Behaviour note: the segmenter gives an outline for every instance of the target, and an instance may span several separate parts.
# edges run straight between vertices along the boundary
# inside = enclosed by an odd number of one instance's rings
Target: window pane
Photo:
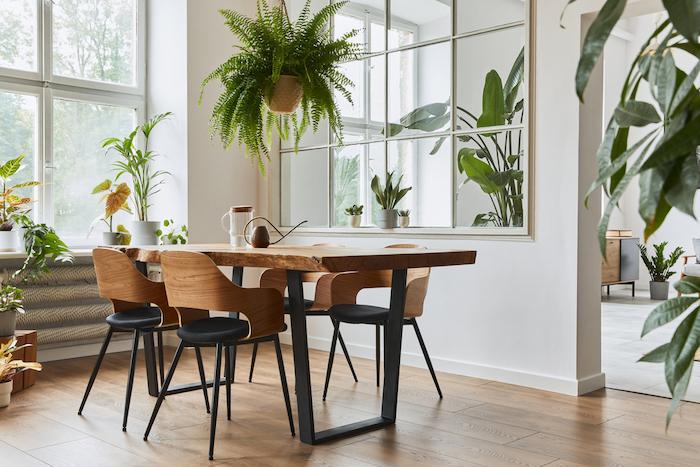
[[[456,222],[458,226],[483,227],[522,227],[524,211],[526,204],[524,197],[524,171],[527,165],[525,145],[527,140],[525,132],[522,128],[502,132],[457,136],[455,141],[457,150],[456,165],[458,169],[455,173],[457,190],[456,197]],[[471,176],[467,181],[467,174],[479,174]]]
[[[38,109],[38,100],[36,96],[26,95],[7,92],[0,92],[0,163],[4,163],[22,154],[26,155],[23,161],[24,168],[13,177],[13,182],[19,183],[38,179],[37,156],[36,152],[37,148]],[[37,199],[37,190],[26,189],[26,195]]]
[[[452,227],[451,210],[451,204],[452,190],[449,181],[451,177],[451,162],[449,137],[393,141],[389,142],[389,170],[394,172],[394,180],[403,175],[401,186],[405,188],[413,187],[398,205],[397,209],[404,210],[410,210],[411,225],[423,227]]]
[[[54,224],[58,232],[67,237],[73,237],[76,241],[86,238],[91,222],[103,212],[103,208],[97,196],[89,195],[95,185],[108,178],[113,180],[114,174],[111,169],[111,162],[115,159],[106,155],[100,144],[106,137],[124,137],[132,131],[135,125],[136,114],[135,109],[131,108],[97,104],[56,98],[53,103],[53,197]],[[120,212],[114,216],[115,225],[130,221],[130,215]]]
[[[333,149],[332,172],[333,204],[333,226],[349,226],[349,221],[345,209],[355,204],[364,206],[363,217],[363,224],[371,223],[373,210],[374,197],[369,186],[370,179],[375,173],[384,174],[384,143],[379,143],[346,146]]]
[[[483,95],[488,74],[495,70],[504,89],[504,99],[508,102],[506,86],[510,74],[519,66],[523,77],[524,61],[517,59],[524,50],[524,27],[520,26],[463,38],[456,41],[456,100],[457,112],[455,125],[457,129],[466,129],[477,126],[477,121],[484,112],[483,105]],[[521,84],[513,88],[510,109],[486,109],[490,115],[505,115],[505,120],[501,118],[482,120],[479,127],[501,125],[510,123],[519,124],[519,119],[513,120],[512,112],[523,96],[523,86]],[[495,75],[491,74],[490,80],[495,80]]]
[[[352,30],[360,30],[353,41],[364,45],[365,51],[372,52],[378,52],[384,50],[385,41],[384,36],[384,24],[385,20],[384,5],[384,0],[351,0],[347,4],[336,17],[334,21],[334,27],[335,37],[341,37],[343,34]]]
[[[36,72],[37,44],[37,0],[1,0],[0,5],[0,67],[4,67]]]
[[[389,108],[390,136],[437,132],[448,130],[450,123],[451,65],[450,42],[437,44],[389,54],[389,86],[388,91]]]
[[[297,153],[282,153],[281,158],[281,199],[282,213],[281,220],[283,226],[292,226],[303,220],[308,220],[308,223],[303,225],[310,227],[328,227],[328,204],[329,194],[328,165],[328,149],[319,149],[317,150],[301,151]]]
[[[495,27],[519,21],[524,21],[525,17],[525,2],[522,0],[459,0],[455,2],[456,16],[456,30],[457,34],[465,33],[483,29]]]
[[[344,64],[342,70],[353,80],[355,87],[351,89],[353,103],[351,104],[341,95],[336,93],[337,100],[343,119],[344,143],[351,141],[364,141],[383,137],[384,129],[385,95],[385,62],[384,55],[372,58]]]
[[[136,23],[137,9],[137,0],[92,0],[88,2],[81,0],[62,0],[54,2],[53,11],[54,18],[53,29],[53,54],[54,59],[53,70],[55,74],[68,77],[135,86],[135,75],[137,51]]]
[[[391,23],[389,32],[390,38],[390,48],[451,36],[451,9],[449,1],[441,0],[391,0]]]

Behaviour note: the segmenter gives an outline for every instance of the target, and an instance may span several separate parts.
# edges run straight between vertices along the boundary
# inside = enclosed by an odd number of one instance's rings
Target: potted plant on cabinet
[[[163,221],[163,229],[159,229],[156,233],[160,239],[162,245],[169,245],[186,244],[188,241],[188,230],[186,224],[178,227],[172,219],[167,219]]]
[[[332,133],[342,142],[342,120],[334,95],[341,95],[350,102],[353,83],[340,69],[342,63],[358,59],[364,46],[350,40],[360,31],[351,30],[335,40],[329,30],[331,19],[349,2],[341,1],[323,7],[314,16],[311,12],[311,1],[307,0],[295,22],[290,20],[284,0],[271,8],[266,0],[258,0],[256,18],[250,18],[231,10],[220,10],[228,27],[241,43],[238,53],[230,58],[205,78],[202,84],[202,93],[207,84],[214,80],[220,81],[225,89],[214,105],[211,120],[212,132],[218,134],[224,146],[228,149],[235,141],[245,146],[246,155],[251,157],[257,162],[260,172],[264,174],[274,127],[285,141],[292,131],[296,149],[304,132],[310,127],[315,132],[323,119],[327,119]]]
[[[96,223],[102,222],[106,224],[108,231],[102,233],[102,241],[103,245],[124,245],[128,234],[128,232],[114,231],[113,220],[113,216],[120,211],[123,211],[133,215],[133,213],[128,204],[128,199],[131,194],[131,190],[125,182],[115,185],[112,180],[107,179],[95,187],[92,191],[92,194],[103,194],[101,200],[105,205],[105,210],[104,215],[98,217],[92,224],[90,231],[92,231]]]
[[[116,173],[115,182],[119,180],[121,176],[126,175],[131,176],[132,188],[131,193],[136,219],[132,224],[132,243],[139,245],[155,245],[159,242],[156,233],[160,226],[160,222],[148,220],[148,212],[152,197],[160,191],[159,186],[164,182],[162,178],[170,173],[166,171],[152,169],[152,163],[157,154],[149,148],[149,139],[154,128],[161,122],[171,116],[172,112],[168,112],[157,115],[141,125],[137,126],[129,135],[122,139],[116,137],[105,139],[102,144],[103,148],[107,148],[107,152],[116,152],[120,158],[113,163],[113,169]],[[140,133],[143,137],[143,149],[138,148],[135,140]]]
[[[671,269],[683,254],[684,250],[678,246],[667,258],[664,251],[669,242],[661,242],[663,243],[653,245],[654,251],[654,255],[650,257],[647,248],[644,244],[638,244],[642,259],[651,277],[650,286],[650,295],[652,300],[668,300],[669,286],[668,280],[674,273]]]
[[[377,216],[377,221],[378,227],[385,229],[396,228],[397,215],[396,206],[399,202],[413,187],[401,188],[401,183],[404,175],[400,176],[395,185],[393,180],[394,176],[394,172],[386,172],[385,186],[382,186],[378,175],[375,175],[371,181],[371,187],[377,202],[381,208]]]
[[[0,182],[2,185],[2,189],[0,193],[0,251],[15,251],[17,247],[18,234],[14,229],[17,217],[30,211],[29,207],[34,200],[30,197],[18,193],[17,191],[23,188],[32,188],[41,184],[37,181],[30,181],[11,184],[12,177],[18,173],[24,166],[21,164],[25,156],[21,155],[16,158],[9,160],[0,166]]]
[[[22,290],[9,284],[4,284],[0,286],[0,337],[13,336],[16,328],[17,313],[24,313],[22,301],[23,297]]]
[[[402,228],[406,228],[409,227],[410,223],[410,210],[399,210],[398,213],[399,226]]]
[[[16,338],[12,337],[8,342],[0,345],[0,408],[6,407],[10,404],[10,399],[13,386],[13,377],[26,370],[41,371],[42,367],[40,363],[34,362],[25,362],[21,360],[12,360],[13,353],[23,348],[30,346],[31,344],[24,345],[18,347]],[[21,308],[21,295],[20,293],[19,305]]]
[[[345,213],[350,219],[350,223],[353,228],[360,227],[363,211],[364,205],[359,205],[353,204],[353,205],[345,209]]]

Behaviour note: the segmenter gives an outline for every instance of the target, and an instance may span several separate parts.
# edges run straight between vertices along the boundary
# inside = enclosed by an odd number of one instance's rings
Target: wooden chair
[[[123,418],[122,430],[126,430],[134,377],[139,340],[145,333],[157,332],[159,336],[159,362],[162,382],[163,373],[162,331],[175,329],[179,326],[177,312],[168,304],[164,284],[150,280],[140,273],[126,255],[118,251],[104,248],[93,249],[93,257],[100,297],[109,299],[112,303],[114,313],[106,318],[109,328],[87,386],[77,414],[81,415],[100,368],[109,344],[114,332],[133,332],[133,341]],[[207,408],[209,410],[204,374],[200,372]],[[201,354],[197,352],[198,366],[202,368]]]
[[[302,281],[306,283],[311,283],[316,284],[315,300],[305,300],[305,304],[307,316],[315,316],[330,317],[328,310],[330,306],[329,295],[323,284],[327,284],[327,279],[321,282],[319,287],[319,281],[324,277],[329,277],[333,275],[328,273],[316,273],[308,272],[302,274]],[[259,285],[264,288],[276,288],[284,297],[287,287],[287,271],[280,269],[267,269],[261,274]],[[342,335],[338,333],[338,340],[355,382],[358,381],[351,359]],[[258,347],[257,342],[253,347],[249,377],[248,381],[252,382]],[[324,243],[312,245],[315,247],[341,247],[341,245]],[[289,300],[285,295],[284,300],[285,314],[289,315]]]
[[[275,344],[279,372],[291,433],[295,434],[288,389],[278,334],[285,330],[282,295],[274,288],[258,288],[248,289],[237,286],[224,275],[209,257],[201,253],[187,252],[166,252],[161,255],[161,264],[168,300],[177,311],[180,327],[176,333],[181,339],[152,413],[143,440],[147,439],[166,394],[184,347],[216,346],[216,359],[211,418],[209,460],[213,459],[219,393],[222,354],[225,350],[225,371],[227,406],[227,419],[231,419],[231,372],[230,350],[239,344],[271,339]],[[210,317],[210,310],[244,314],[248,321],[229,317]]]
[[[330,302],[329,313],[334,323],[334,331],[327,368],[322,400],[326,399],[334,358],[340,323],[375,325],[376,351],[376,370],[377,386],[380,386],[380,359],[381,327],[387,322],[389,315],[389,308],[357,304],[357,295],[362,289],[391,287],[392,271],[368,271],[336,274],[320,280],[318,286],[329,295],[325,299]],[[424,303],[429,281],[430,269],[426,268],[409,269],[407,277],[406,298],[404,313],[404,325],[411,325],[414,329],[427,365],[440,398],[443,397],[435,372],[417,322],[417,318],[422,316]],[[421,248],[416,244],[395,244],[386,248]]]

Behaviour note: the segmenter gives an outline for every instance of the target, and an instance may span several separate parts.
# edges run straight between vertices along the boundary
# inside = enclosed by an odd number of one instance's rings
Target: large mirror
[[[528,235],[529,104],[529,2],[522,0],[353,0],[343,8],[330,26],[337,37],[355,28],[366,54],[362,59],[344,64],[342,71],[354,81],[353,104],[338,98],[344,126],[342,141],[322,132],[308,137],[300,149],[309,148],[314,163],[296,162],[290,147],[282,144],[281,219],[286,226],[311,217],[315,226],[346,228],[351,226],[345,208],[363,204],[362,227],[374,227],[379,207],[370,186],[371,177],[378,175],[383,183],[387,171],[402,179],[402,186],[412,188],[396,208],[409,211],[411,228],[433,228],[443,232]],[[304,181],[313,173],[314,185],[284,178],[293,170],[305,170]]]

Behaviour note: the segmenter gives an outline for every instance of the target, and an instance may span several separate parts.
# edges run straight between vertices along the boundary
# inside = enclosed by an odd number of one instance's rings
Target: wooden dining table
[[[316,444],[356,435],[393,424],[396,420],[404,308],[406,297],[407,269],[416,268],[454,266],[474,264],[476,260],[476,251],[464,250],[442,250],[411,248],[362,248],[319,246],[273,246],[263,249],[233,247],[227,244],[191,244],[181,245],[119,247],[135,262],[142,272],[146,271],[147,263],[160,263],[160,254],[165,251],[188,251],[204,253],[218,265],[233,267],[232,281],[242,285],[243,273],[245,267],[287,269],[287,282],[289,299],[300,440],[305,443]],[[393,270],[390,297],[390,315],[386,327],[384,378],[381,412],[377,417],[321,431],[315,431],[309,360],[309,353],[302,276],[303,272],[320,272],[335,273],[373,270]],[[147,340],[144,336],[149,394],[158,396],[158,383],[152,334]]]

